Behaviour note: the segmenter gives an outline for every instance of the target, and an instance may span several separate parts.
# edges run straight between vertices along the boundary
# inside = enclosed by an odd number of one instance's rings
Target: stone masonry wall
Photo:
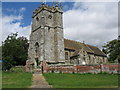
[[[90,65],[90,66],[76,65],[72,66],[74,65],[49,65],[51,66],[47,65],[47,64],[44,60],[43,65],[43,72],[46,73],[50,72],[59,73],[98,73],[102,72],[111,73],[119,73],[120,75],[120,65],[118,64],[108,64],[102,65],[104,64],[98,65]]]

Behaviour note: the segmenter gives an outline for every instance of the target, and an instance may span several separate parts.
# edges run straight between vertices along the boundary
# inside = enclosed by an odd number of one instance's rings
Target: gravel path
[[[32,82],[33,81],[31,88],[52,88],[52,86],[48,85],[48,84],[45,79],[43,75],[41,74],[33,74]]]

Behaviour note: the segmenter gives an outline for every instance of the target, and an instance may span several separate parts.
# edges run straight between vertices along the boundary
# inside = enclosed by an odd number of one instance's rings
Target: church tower
[[[59,7],[57,3],[56,5],[52,7],[48,6],[43,3],[42,4],[38,9],[37,9],[33,12],[32,23],[32,29],[30,37],[30,41],[28,53],[28,61],[33,62],[33,63],[35,67],[39,66],[40,63],[44,60],[49,63],[63,63],[65,62],[64,49],[64,43],[63,30],[63,26],[62,13],[63,15],[61,4]]]

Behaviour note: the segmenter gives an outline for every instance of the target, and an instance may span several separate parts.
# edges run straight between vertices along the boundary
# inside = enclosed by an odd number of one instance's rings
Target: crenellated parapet
[[[51,6],[44,4],[46,3],[41,3],[43,4],[39,7],[37,8],[39,9],[34,10],[33,13],[33,18],[39,13],[43,10],[44,10],[54,13],[56,12],[63,13],[62,9],[62,5],[61,2],[59,6],[57,2],[55,5],[56,6],[49,7]]]

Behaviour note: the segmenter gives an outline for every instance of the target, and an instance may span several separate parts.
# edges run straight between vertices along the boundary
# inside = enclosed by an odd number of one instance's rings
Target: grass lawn
[[[2,75],[2,88],[26,88],[30,86],[32,82],[32,74],[31,73],[21,72],[3,72]]]
[[[0,90],[1,90],[2,86],[2,71],[0,71]]]
[[[118,75],[106,74],[64,74],[50,73],[46,73],[48,74],[43,74],[46,79],[51,86],[52,84],[54,88],[117,88],[118,86]]]

